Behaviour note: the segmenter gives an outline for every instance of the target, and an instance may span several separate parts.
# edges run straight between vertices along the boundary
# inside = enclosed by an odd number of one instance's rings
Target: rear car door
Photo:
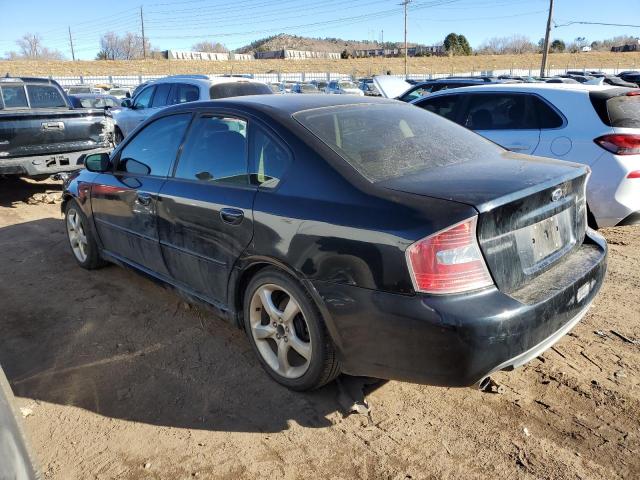
[[[530,95],[519,93],[495,92],[468,92],[469,100],[460,122],[460,124],[491,140],[505,148],[517,153],[532,154],[537,147],[540,139],[540,131]]]
[[[162,117],[148,124],[114,153],[113,161],[115,165],[113,172],[100,174],[95,178],[91,193],[91,202],[96,229],[101,242],[107,253],[162,275],[167,275],[159,244],[156,215],[158,193],[171,169],[192,116],[190,112]]]
[[[160,189],[158,207],[158,227],[160,244],[169,274],[175,282],[213,303],[225,304],[228,278],[237,258],[250,242],[253,235],[253,203],[257,187],[252,184],[248,169],[248,121],[238,116],[214,113],[202,113],[196,117],[186,139],[173,175]]]
[[[169,100],[169,105],[178,104],[196,101],[200,100],[200,88],[196,85],[185,83],[176,83],[173,88]]]

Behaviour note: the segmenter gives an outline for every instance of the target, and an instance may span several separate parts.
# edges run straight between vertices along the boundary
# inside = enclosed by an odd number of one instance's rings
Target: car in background
[[[321,92],[325,92],[325,90],[328,84],[328,82],[323,80],[311,80],[309,83],[317,87]]]
[[[74,108],[102,108],[104,109],[117,108],[121,106],[121,102],[118,98],[109,95],[93,94],[78,94],[68,96],[71,103]]]
[[[469,86],[480,85],[487,85],[497,83],[520,83],[520,80],[506,79],[499,79],[495,77],[452,77],[419,82],[414,85],[409,84],[407,81],[398,77],[384,76],[377,76],[373,78],[374,83],[383,96],[387,98],[393,98],[407,103],[427,95],[438,91]]]
[[[373,82],[373,79],[361,79],[359,83],[359,88],[364,92],[365,96],[382,96],[378,90]]]
[[[353,82],[349,80],[331,80],[325,89],[325,93],[330,94],[340,94],[353,95],[364,96],[364,92],[358,88],[358,86]]]
[[[625,72],[620,72],[617,76],[621,78],[623,80],[627,82],[633,83],[639,86],[640,86],[640,72],[638,71],[623,71]]]
[[[295,391],[317,388],[344,373],[446,386],[486,385],[487,376],[498,370],[510,370],[535,358],[569,331],[585,315],[602,284],[606,268],[606,240],[587,226],[584,188],[589,171],[585,165],[513,154],[472,132],[427,111],[393,100],[345,95],[256,95],[177,105],[160,111],[137,129],[112,154],[87,157],[86,169],[65,184],[62,206],[71,254],[83,269],[97,268],[107,261],[126,266],[177,289],[193,300],[205,303],[233,325],[243,328],[260,363],[272,378]]]
[[[469,87],[452,91],[440,92],[412,102],[417,106],[437,114],[468,128],[512,151],[584,164],[590,168],[591,176],[586,190],[590,226],[595,228],[640,223],[640,91],[633,89],[577,84],[520,84],[516,85],[492,85],[481,87]]]
[[[65,92],[69,95],[84,94],[101,94],[105,93],[101,89],[91,85],[78,85],[74,86],[69,86],[65,88]]]
[[[299,82],[286,80],[280,82],[280,92],[285,94],[292,93],[292,88]]]
[[[321,93],[316,86],[310,83],[301,82],[294,84],[291,88],[290,93],[297,94],[317,94]]]
[[[44,78],[18,77],[19,78],[3,77],[0,80],[0,175],[12,175],[30,177],[36,179],[45,179],[51,176],[74,171],[83,167],[84,158],[86,154],[110,151],[113,146],[113,122],[103,109],[74,109],[58,82]]]
[[[115,142],[119,143],[143,121],[165,107],[176,104],[235,96],[263,94],[270,94],[274,92],[264,83],[241,77],[213,77],[193,75],[167,77],[151,82],[143,88],[131,99],[123,100],[121,109],[113,112]]]
[[[23,431],[15,405],[15,399],[8,381],[1,367],[0,369],[0,479],[7,480],[36,480],[41,478],[34,465],[33,459],[30,453],[30,448]]]
[[[130,98],[131,98],[132,94],[132,90],[130,88],[124,87],[114,87],[108,91],[108,94],[119,99]]]

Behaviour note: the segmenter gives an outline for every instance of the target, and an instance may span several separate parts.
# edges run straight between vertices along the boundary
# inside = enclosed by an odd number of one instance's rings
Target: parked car
[[[327,81],[317,80],[311,80],[309,83],[317,87],[320,91],[321,92],[325,92],[326,86],[327,88],[328,83]]]
[[[364,96],[364,92],[362,92],[355,83],[349,80],[334,80],[329,82],[325,90],[325,93],[330,94],[342,94]]]
[[[130,88],[122,87],[116,87],[109,90],[108,94],[119,99],[131,98],[132,94],[132,92]]]
[[[20,423],[16,410],[14,396],[3,370],[0,367],[0,479],[23,480],[35,480],[40,478],[34,464],[27,441]]]
[[[639,86],[640,86],[640,71],[623,71],[625,72],[620,72],[617,76],[621,78],[623,80],[627,82],[633,83]]]
[[[290,93],[301,94],[317,94],[321,93],[315,85],[308,83],[302,82],[294,84],[291,88]]]
[[[373,82],[373,79],[362,79],[359,84],[359,88],[364,92],[365,96],[382,96],[378,90]]]
[[[76,95],[70,95],[69,98],[71,105],[75,108],[115,108],[120,107],[121,103],[119,99],[113,96],[97,94],[78,94]]]
[[[606,86],[548,84],[520,84],[516,85],[495,85],[483,87],[471,87],[449,92],[440,92],[413,103],[418,106],[445,117],[478,133],[512,151],[577,162],[589,166],[592,173],[587,188],[587,197],[591,227],[601,227],[640,223],[640,196],[638,192],[640,176],[640,92],[636,89],[615,88]]]
[[[113,117],[115,125],[115,137],[116,143],[120,143],[124,137],[134,130],[139,124],[159,110],[171,105],[196,101],[236,96],[273,93],[266,84],[241,77],[213,77],[192,75],[166,77],[152,82],[140,91],[131,99],[125,99],[122,103],[123,108],[113,113]]]
[[[70,86],[65,88],[65,92],[69,95],[86,94],[102,94],[104,93],[101,89],[91,85],[79,85],[75,86]]]
[[[496,83],[520,83],[520,80],[506,79],[498,79],[494,77],[453,77],[431,80],[417,83],[413,85],[406,81],[397,77],[385,76],[378,76],[373,78],[373,82],[382,95],[388,98],[393,98],[405,102],[410,102],[424,96],[438,91],[469,86],[480,85],[486,85]]]
[[[577,323],[587,310],[602,283],[606,262],[606,241],[586,225],[585,184],[589,173],[587,166],[513,154],[472,132],[421,109],[391,100],[341,95],[260,95],[172,106],[148,119],[111,154],[88,156],[85,170],[66,183],[62,203],[72,254],[82,268],[96,268],[108,261],[132,267],[179,290],[188,298],[204,302],[233,324],[244,328],[262,365],[275,380],[292,389],[302,390],[322,386],[341,372],[446,386],[480,385],[495,370],[510,369],[538,356]]]
[[[0,175],[13,175],[26,176],[40,179],[64,172],[68,172],[82,168],[84,156],[88,154],[111,151],[113,138],[113,123],[102,110],[73,109],[66,95],[58,83],[49,79],[29,78],[14,78],[2,77],[0,81]]]

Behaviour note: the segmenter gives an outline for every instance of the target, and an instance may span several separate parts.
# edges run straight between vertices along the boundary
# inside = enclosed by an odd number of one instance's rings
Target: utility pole
[[[142,41],[143,55],[143,59],[146,59],[146,44],[144,28],[143,8],[144,7],[140,6],[140,13],[141,27]]]
[[[542,62],[540,72],[540,76],[543,77],[545,76],[547,67],[547,59],[549,51],[550,36],[552,20],[553,16],[553,8],[554,0],[550,0],[548,19],[546,29],[545,39],[544,41]]]
[[[70,47],[71,48],[72,60],[75,61],[75,55],[73,41],[71,33],[70,26],[68,28]]]
[[[407,31],[407,12],[409,3],[413,0],[403,0],[402,4],[404,8],[404,74],[406,79],[408,75],[408,68],[407,64],[408,60]]]

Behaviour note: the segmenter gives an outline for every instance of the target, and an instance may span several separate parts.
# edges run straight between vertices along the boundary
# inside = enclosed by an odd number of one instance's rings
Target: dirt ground
[[[272,382],[259,366],[243,333],[212,317],[207,311],[186,305],[176,294],[115,265],[91,273],[76,266],[69,250],[58,205],[26,202],[32,195],[60,188],[59,184],[0,180],[0,359],[21,406],[32,411],[23,421],[45,479],[176,479],[199,478],[242,479],[394,479],[457,478],[631,479],[640,477],[640,341],[640,227],[604,229],[610,245],[609,274],[601,294],[584,320],[552,349],[520,370],[493,376],[505,392],[492,394],[469,389],[445,389],[392,381],[377,384],[367,398],[372,407],[371,416],[345,414],[338,401],[339,390],[335,383],[313,393],[293,393]]]

